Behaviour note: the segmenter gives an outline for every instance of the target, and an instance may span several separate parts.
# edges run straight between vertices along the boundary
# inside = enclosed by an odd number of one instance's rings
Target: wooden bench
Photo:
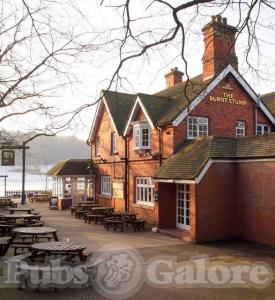
[[[85,212],[86,213],[88,212],[85,210],[76,210],[75,213],[75,218],[76,218],[80,219],[83,215],[84,217]]]
[[[139,219],[137,220],[131,221],[131,224],[135,232],[136,231],[140,231],[142,230],[140,229],[145,230],[145,221],[141,219]]]
[[[10,247],[14,249],[14,256],[18,254],[18,250],[21,249],[20,254],[27,253],[22,251],[27,250],[28,253],[32,245],[32,243],[28,242],[15,242],[11,244]]]
[[[123,223],[125,223],[121,220],[113,219],[108,219],[104,221],[104,225],[108,232],[110,227],[114,227],[113,228],[115,232],[118,227],[119,227],[121,232],[123,232]]]
[[[16,226],[12,224],[0,224],[0,232],[1,236],[6,236],[4,235],[10,236],[13,228]]]
[[[105,216],[103,215],[92,214],[88,214],[87,216],[86,214],[86,219],[87,219],[89,224],[92,222],[90,221],[94,221],[95,226],[98,222],[100,222],[102,226],[103,224],[103,223]]]
[[[78,207],[76,206],[71,206],[70,211],[71,209],[71,215],[75,215],[74,214]]]
[[[23,234],[18,238],[22,239],[23,243],[25,240],[26,239],[31,239],[33,241],[34,239],[37,243],[39,240],[39,243],[41,239],[45,239],[49,241],[53,240],[53,235],[47,235],[39,234],[35,236],[26,234],[23,235]]]
[[[10,243],[11,237],[0,237],[0,256],[4,256],[8,250],[8,249],[10,245]]]
[[[26,227],[40,227],[44,226],[44,222],[40,221],[41,222],[27,223],[23,225]]]

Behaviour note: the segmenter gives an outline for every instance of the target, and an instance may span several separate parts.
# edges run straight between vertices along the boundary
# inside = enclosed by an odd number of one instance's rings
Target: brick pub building
[[[111,206],[118,210],[127,210],[138,213],[138,217],[143,218],[155,225],[161,230],[177,234],[186,241],[199,242],[236,238],[268,244],[275,246],[275,178],[275,135],[274,130],[275,94],[259,96],[238,72],[238,61],[235,51],[235,37],[236,29],[228,24],[225,18],[216,15],[202,30],[204,35],[205,49],[202,74],[187,81],[182,81],[183,73],[176,68],[166,75],[166,89],[152,95],[139,93],[134,95],[109,91],[102,91],[102,99],[98,105],[88,141],[91,146],[92,158],[97,167],[96,184],[96,198],[101,204]]]

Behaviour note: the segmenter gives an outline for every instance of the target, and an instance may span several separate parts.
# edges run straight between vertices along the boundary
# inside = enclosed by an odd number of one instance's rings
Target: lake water
[[[52,178],[45,175],[47,171],[51,168],[51,166],[47,166],[42,165],[42,166],[26,166],[25,189],[28,190],[46,190],[52,188]],[[22,166],[7,166],[9,167],[0,166],[0,175],[8,175],[7,180],[7,190],[21,190],[22,186]],[[4,196],[4,178],[0,178],[0,196]]]

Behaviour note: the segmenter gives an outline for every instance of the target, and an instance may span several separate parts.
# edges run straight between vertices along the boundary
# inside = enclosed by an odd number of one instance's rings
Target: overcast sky
[[[96,100],[102,88],[106,88],[118,62],[118,49],[107,46],[101,46],[88,54],[86,62],[72,66],[72,71],[77,75],[79,82],[72,87],[62,90],[58,99],[59,107],[67,110]],[[179,56],[180,52],[180,45],[178,40],[168,47],[162,47],[158,50],[149,52],[147,56],[133,60],[125,66],[121,74],[127,78],[119,90],[134,93],[139,92],[152,93],[165,88],[165,81],[164,76],[173,66],[183,70],[184,66]],[[240,70],[257,93],[263,93],[275,90],[273,70],[274,64],[275,36],[269,28],[273,25],[274,15],[267,11],[263,11],[262,25],[258,32],[262,40],[261,47],[261,59],[259,67],[263,78],[259,78],[250,72],[246,72],[247,66],[244,60],[244,54],[247,37],[244,33],[236,43],[236,51],[239,58]],[[121,11],[106,7],[108,0],[105,6],[100,6],[100,1],[82,0],[75,3],[86,17],[82,18],[73,12],[67,13],[73,21],[77,30],[90,32],[90,40],[96,43],[103,43],[113,35],[119,37],[118,32],[107,32],[103,30],[121,27]],[[187,30],[186,43],[186,56],[189,66],[188,71],[191,76],[199,75],[202,71],[202,65],[201,61],[204,48],[201,27],[210,21],[210,15],[217,13],[211,9],[205,9],[205,14],[200,16],[196,20],[192,20],[192,10],[181,14],[181,18],[186,25]],[[141,31],[150,27],[159,28],[160,33],[163,28],[167,28],[172,24],[172,20],[156,5],[147,10],[148,15],[156,15],[153,19],[145,20],[138,22],[135,28],[136,32]],[[81,114],[81,120],[76,118],[77,129],[66,134],[73,134],[82,139],[87,140],[95,109],[91,108]],[[134,17],[145,16],[143,10],[151,1],[133,1]],[[237,23],[238,14],[231,9],[225,15],[228,19],[228,23],[233,25]],[[257,56],[255,52],[254,61],[257,66]],[[170,1],[170,3],[180,3],[183,1]],[[21,129],[25,124],[20,124]],[[26,124],[30,121],[26,119]],[[17,127],[13,124],[13,128]]]

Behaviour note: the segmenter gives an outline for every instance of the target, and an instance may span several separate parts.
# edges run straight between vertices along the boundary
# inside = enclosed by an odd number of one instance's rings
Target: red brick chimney
[[[180,71],[179,71],[177,67],[173,68],[172,68],[170,72],[165,75],[166,81],[166,88],[172,87],[176,85],[177,84],[182,82],[182,77],[184,73]]]
[[[230,64],[236,69],[238,69],[238,59],[235,53],[235,35],[238,30],[234,27],[227,24],[227,19],[219,15],[213,16],[211,22],[206,25],[201,29],[204,35],[205,51],[203,57],[203,79],[205,80],[211,78],[216,75],[219,71],[227,65]]]

